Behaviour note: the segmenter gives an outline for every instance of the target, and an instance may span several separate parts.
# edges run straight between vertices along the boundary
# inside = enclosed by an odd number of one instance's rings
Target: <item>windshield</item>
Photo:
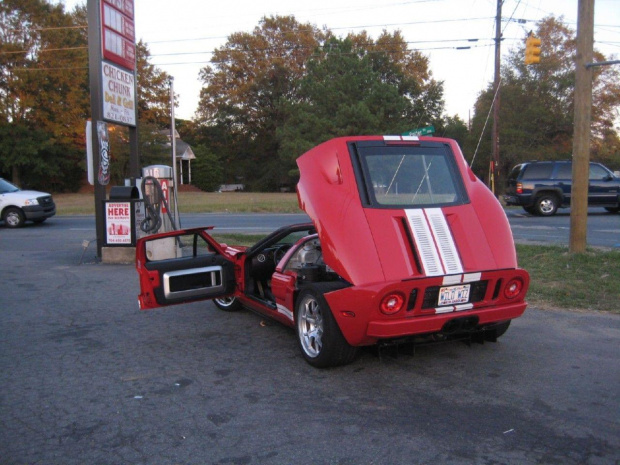
[[[374,147],[359,147],[359,153],[364,187],[369,203],[378,207],[395,207],[404,208],[453,205],[464,203],[467,199],[458,171],[451,154],[442,146],[429,147],[409,146],[396,147],[388,146],[378,146]]]
[[[0,179],[0,194],[10,193],[12,192],[16,192],[20,190],[19,188],[7,181],[1,178]]]

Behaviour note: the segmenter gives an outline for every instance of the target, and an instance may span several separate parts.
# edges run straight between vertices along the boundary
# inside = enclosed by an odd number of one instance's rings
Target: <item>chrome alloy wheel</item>
[[[322,311],[318,302],[312,295],[306,295],[300,304],[300,310],[298,314],[297,328],[302,348],[307,355],[313,358],[320,355],[323,345],[323,339],[324,323]]]
[[[543,214],[546,215],[553,213],[555,210],[555,202],[550,198],[544,198],[540,203],[540,209]]]
[[[214,299],[220,306],[220,308],[225,308],[230,307],[234,304],[236,300],[235,297],[230,296],[228,297],[218,298]]]

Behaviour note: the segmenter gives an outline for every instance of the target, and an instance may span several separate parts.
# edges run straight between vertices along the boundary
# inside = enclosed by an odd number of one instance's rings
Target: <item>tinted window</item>
[[[514,167],[510,173],[508,179],[511,180],[516,180],[520,172],[523,167],[523,165],[518,165]]]
[[[558,166],[556,174],[556,179],[572,179],[572,163],[558,163],[557,166]]]
[[[437,144],[431,147],[411,146],[384,146],[360,147],[358,151],[363,180],[358,185],[367,192],[360,194],[376,207],[395,207],[399,208],[453,205],[463,203],[467,200],[459,173],[451,152],[444,146]]]
[[[526,180],[531,179],[546,179],[550,178],[553,168],[553,163],[542,162],[544,163],[535,163],[529,164],[526,168],[524,173],[522,179]]]
[[[607,178],[610,174],[604,168],[599,165],[595,164],[590,164],[589,177],[589,179],[594,180],[602,180]]]

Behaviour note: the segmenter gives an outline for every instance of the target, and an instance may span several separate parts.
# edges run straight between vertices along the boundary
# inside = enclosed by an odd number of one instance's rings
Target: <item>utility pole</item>
[[[577,51],[575,62],[576,70],[576,77],[574,103],[574,125],[573,148],[571,206],[570,236],[569,249],[570,253],[584,253],[586,248],[589,168],[591,120],[592,90],[592,81],[593,73],[591,67],[586,65],[592,62],[593,46],[594,0],[578,0]]]
[[[495,97],[493,105],[492,145],[492,159],[490,163],[489,178],[489,184],[491,189],[494,194],[496,193],[496,184],[499,174],[499,121],[500,99],[500,93],[499,89],[501,77],[501,50],[500,46],[501,42],[501,14],[502,0],[497,0],[496,24],[495,43],[495,62],[494,85],[494,93]]]

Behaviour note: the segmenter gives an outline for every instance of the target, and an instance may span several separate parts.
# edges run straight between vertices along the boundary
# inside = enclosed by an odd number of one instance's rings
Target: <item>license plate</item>
[[[461,285],[445,287],[440,288],[440,290],[438,302],[438,306],[451,305],[456,304],[465,303],[469,301],[470,291],[470,285],[468,284],[466,285]]]

